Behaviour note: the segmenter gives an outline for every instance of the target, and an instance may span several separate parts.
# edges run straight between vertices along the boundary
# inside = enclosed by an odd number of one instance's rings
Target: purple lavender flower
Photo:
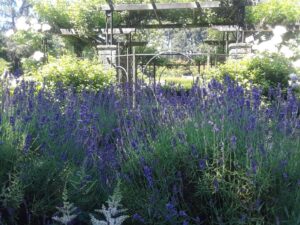
[[[215,192],[218,192],[219,188],[219,183],[217,179],[216,178],[213,180],[213,184]]]
[[[254,109],[258,109],[258,106],[259,108],[261,102],[260,99],[261,91],[259,89],[255,88],[252,89],[252,93],[253,103]]]
[[[176,217],[178,214],[177,210],[174,204],[170,202],[169,201],[166,205],[167,212],[166,219],[168,221],[172,220],[172,218]]]
[[[254,153],[254,151],[253,147],[249,147],[247,150],[247,154],[250,159],[253,155]]]
[[[68,158],[68,156],[66,152],[63,152],[61,155],[61,160],[64,162],[66,162]]]
[[[296,129],[300,129],[300,119],[298,119],[296,123]]]
[[[285,167],[286,169],[286,167],[288,164],[288,160],[284,159],[285,160],[281,160],[280,163],[280,168],[282,171]]]
[[[289,177],[287,172],[283,172],[282,175],[282,176],[286,181],[288,178]]]
[[[257,199],[254,204],[254,209],[258,211],[259,211],[262,205],[263,205],[263,201],[262,203],[261,199]]]
[[[256,161],[257,160],[252,159],[251,162],[251,169],[253,174],[256,174],[257,172],[258,165]]]
[[[246,214],[242,214],[240,220],[241,223],[245,223],[247,218],[247,215]]]
[[[139,214],[137,213],[136,212],[133,216],[133,220],[135,220],[139,222],[144,224],[145,222],[144,218]]]
[[[257,119],[255,115],[250,115],[248,119],[248,123],[247,128],[248,131],[253,131],[255,129],[256,125],[256,121]]]
[[[195,145],[193,143],[191,146],[191,152],[192,156],[198,158],[198,153]]]
[[[178,134],[177,135],[180,142],[180,143],[184,143],[185,139],[185,134],[182,132],[178,132]]]
[[[149,187],[152,188],[153,188],[153,182],[152,171],[149,166],[145,165],[144,164],[143,169],[144,175],[147,180],[148,184]]]
[[[199,167],[201,171],[205,170],[206,168],[206,160],[204,159],[200,159],[199,162]]]
[[[183,225],[189,225],[189,222],[186,220],[184,220],[182,224]]]
[[[25,142],[23,150],[24,153],[27,154],[32,143],[32,136],[29,134],[28,133],[25,139]]]
[[[131,147],[135,150],[139,149],[138,148],[138,144],[136,140],[132,140],[131,143]]]
[[[246,102],[246,108],[249,109],[250,109],[250,106],[251,104],[249,99],[247,99]]]
[[[230,140],[231,146],[234,150],[236,148],[237,140],[236,136],[234,135],[232,136],[231,136]]]
[[[183,217],[187,217],[187,215],[185,211],[181,210],[180,210],[178,214],[179,214],[179,216]]]
[[[166,205],[166,209],[169,211],[175,212],[176,215],[177,213],[177,211],[174,205],[175,204],[173,204],[170,202],[169,201]]]
[[[214,124],[213,129],[214,132],[216,133],[220,131],[220,130],[216,124]]]
[[[177,143],[176,138],[172,138],[171,143],[171,145],[174,149],[176,147]]]
[[[10,125],[14,127],[15,125],[15,118],[12,116],[10,116],[9,121],[10,121]]]

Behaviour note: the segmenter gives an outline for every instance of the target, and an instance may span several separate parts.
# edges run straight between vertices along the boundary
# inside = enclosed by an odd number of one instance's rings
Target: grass
[[[168,85],[174,84],[175,85],[179,85],[186,89],[190,89],[191,88],[193,84],[193,80],[192,77],[184,78],[186,77],[174,77],[170,76],[168,77],[163,77],[162,76],[161,81]]]

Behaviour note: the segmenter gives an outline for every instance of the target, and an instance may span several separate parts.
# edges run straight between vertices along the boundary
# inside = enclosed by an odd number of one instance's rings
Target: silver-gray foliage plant
[[[58,211],[63,215],[61,216],[53,216],[52,219],[62,224],[67,225],[72,221],[79,215],[74,212],[78,209],[74,206],[74,204],[69,202],[68,200],[68,196],[66,188],[63,192],[63,206],[61,207],[56,207]]]
[[[93,215],[90,214],[92,224],[95,225],[122,225],[122,223],[130,216],[122,214],[128,210],[122,208],[122,204],[120,203],[122,198],[119,188],[119,184],[114,192],[112,196],[110,196],[107,202],[108,206],[102,205],[102,209],[96,209],[95,211],[100,213],[104,215],[105,219],[106,220],[100,220],[96,219]]]

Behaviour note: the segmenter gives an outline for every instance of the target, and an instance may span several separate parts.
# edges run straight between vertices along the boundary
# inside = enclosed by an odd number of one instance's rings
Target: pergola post
[[[227,57],[228,54],[228,47],[229,35],[227,31],[225,33],[226,38],[225,43],[225,51]]]
[[[121,61],[120,63],[121,59],[120,58],[121,53],[120,49],[120,45],[118,42],[117,49],[117,55],[118,53],[117,60],[117,64],[118,68],[117,71],[117,75],[118,83],[122,82],[121,81],[122,72],[120,70]]]
[[[154,81],[153,79],[154,84],[154,88],[155,90],[156,82],[156,65],[154,61],[153,68],[153,77]]]
[[[136,62],[135,47],[133,47],[132,50],[132,88],[133,104],[133,108],[135,108],[136,104],[136,93],[137,79]]]
[[[207,55],[207,68],[211,67],[210,66],[210,60],[211,62],[210,57],[210,50]]]

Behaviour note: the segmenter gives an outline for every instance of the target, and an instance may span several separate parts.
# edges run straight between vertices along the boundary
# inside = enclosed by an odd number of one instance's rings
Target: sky
[[[4,26],[7,22],[11,20],[10,18],[6,18],[3,14],[2,16],[2,12],[4,9],[3,5],[1,8],[0,6],[0,28]],[[17,10],[21,7],[22,3],[22,0],[15,0],[16,5],[15,8]],[[1,3],[8,1],[6,0],[0,0],[0,4],[3,4]]]

